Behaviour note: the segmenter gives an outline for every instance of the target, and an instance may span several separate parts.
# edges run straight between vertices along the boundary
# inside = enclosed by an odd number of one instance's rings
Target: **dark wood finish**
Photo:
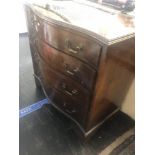
[[[80,123],[83,128],[84,128],[85,123],[83,122],[86,120],[82,119],[81,120],[81,116],[83,118],[87,117],[84,115],[86,115],[87,107],[88,109],[88,104],[86,104],[83,102],[78,101],[73,98],[72,98],[69,96],[68,96],[61,92],[51,87],[49,89],[48,85],[45,84],[45,89],[48,94],[49,98],[52,98],[53,103],[58,109],[63,111],[67,114],[73,118],[79,123]]]
[[[80,101],[81,103],[81,100],[84,104],[88,104],[90,96],[90,94],[87,89],[84,88],[78,83],[68,77],[65,76],[53,70],[53,71],[48,68],[48,64],[47,66],[42,60],[40,63],[41,76],[43,83],[44,84],[49,87],[52,87],[60,91],[64,94],[73,98]]]
[[[38,77],[47,96],[58,110],[73,120],[79,126],[82,133],[85,138],[92,134],[100,125],[117,111],[121,105],[125,97],[131,83],[134,77],[134,61],[135,54],[134,50],[135,46],[132,18],[127,18],[126,15],[116,15],[114,16],[107,13],[103,15],[105,25],[101,25],[100,29],[95,31],[96,33],[89,31],[84,27],[75,24],[70,17],[70,23],[65,21],[64,19],[48,10],[31,5],[26,5],[26,9],[29,33],[30,37],[29,36],[32,55],[32,59],[34,63],[34,72],[37,78]],[[111,24],[113,23],[113,29],[110,27],[105,27]],[[109,16],[111,16],[109,21]]]
[[[85,87],[86,87],[91,90],[93,86],[94,79],[96,75],[96,71],[88,66],[88,65],[83,63],[77,59],[73,57],[71,57],[53,48],[52,48],[48,45],[41,41],[37,44],[39,44],[41,49],[38,51],[41,51],[40,54],[43,58],[48,64],[50,67],[76,80],[82,85]]]
[[[34,72],[38,77],[40,76],[39,61],[38,53],[38,49],[35,45],[33,41],[30,39],[29,38],[30,48],[32,58],[33,62],[32,60]],[[40,83],[37,78],[35,78],[35,82],[37,87],[40,88],[41,87]]]
[[[86,38],[79,36],[78,33],[74,32],[75,31],[71,32],[66,31],[59,27],[57,27],[50,23],[44,22],[43,22],[42,26],[43,34],[41,35],[45,41],[46,42],[52,46],[68,54],[76,57],[83,61],[96,67],[98,64],[101,47],[98,43],[92,41]]]
[[[108,47],[108,49],[103,49],[99,68],[98,72],[98,76],[96,80],[96,85],[94,91],[90,113],[89,112],[88,118],[90,119],[88,125],[88,129],[92,127],[103,119],[107,114],[112,112],[116,107],[120,107],[125,97],[131,83],[134,78],[134,38],[132,38],[124,41],[118,44],[114,44]]]

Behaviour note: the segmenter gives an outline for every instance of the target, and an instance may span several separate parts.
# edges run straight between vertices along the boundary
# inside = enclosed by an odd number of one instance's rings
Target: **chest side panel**
[[[111,113],[121,106],[121,104],[123,101],[129,88],[131,83],[134,78],[134,69],[135,65],[134,64],[135,54],[134,50],[135,42],[134,38],[132,38],[127,40],[108,46],[106,50],[104,47],[102,52],[96,83],[93,97],[89,115],[88,116],[88,130],[102,121]]]

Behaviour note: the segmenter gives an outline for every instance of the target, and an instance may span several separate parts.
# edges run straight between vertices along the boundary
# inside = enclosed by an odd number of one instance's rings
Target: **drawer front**
[[[48,85],[51,87],[52,87],[66,95],[79,101],[83,101],[85,104],[89,102],[90,93],[88,91],[75,81],[68,77],[64,75],[60,75],[60,74],[50,69],[49,68],[47,64],[44,63],[46,62],[41,61],[40,64],[42,80],[43,80],[43,84]]]
[[[55,89],[44,86],[48,89],[47,91],[51,93],[48,94],[49,98],[53,101],[53,104],[64,112],[66,113],[73,118],[81,125],[85,124],[84,123],[85,118],[87,110],[88,105],[86,104],[82,104],[82,102],[78,102],[69,97],[65,95],[59,91],[56,91]]]
[[[44,22],[40,25],[42,25],[42,34],[43,38],[47,43],[56,48],[78,58],[83,61],[95,67],[97,67],[99,59],[101,48],[101,46],[93,41],[90,40],[81,36],[76,33],[72,33],[68,31],[66,31],[62,29],[49,24],[45,22]]]
[[[41,55],[44,59],[49,65],[50,67],[54,68],[54,69],[59,71],[64,74],[69,76],[76,80],[82,85],[86,87],[91,90],[93,86],[94,79],[96,74],[96,72],[95,70],[90,68],[89,66],[85,64],[73,57],[63,53],[64,52],[57,51],[56,49],[52,48],[46,44],[42,42],[40,42],[41,48],[41,50],[39,50]]]

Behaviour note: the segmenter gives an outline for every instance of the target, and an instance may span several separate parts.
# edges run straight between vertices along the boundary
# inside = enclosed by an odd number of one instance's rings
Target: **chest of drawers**
[[[94,32],[89,30],[90,28],[81,27],[77,24],[66,22],[64,18],[50,10],[34,5],[26,5],[25,8],[27,18],[27,22],[29,34],[29,38],[35,77],[36,85],[42,87],[47,97],[52,105],[61,112],[72,120],[79,128],[82,134],[85,138],[92,134],[101,124],[116,112],[117,112],[127,92],[134,77],[134,32],[130,28],[130,31],[124,26],[122,31],[118,35],[117,28],[115,32],[108,27],[110,29]],[[105,16],[104,22],[108,24],[109,15]],[[127,29],[129,32],[125,31]],[[113,29],[115,29],[114,25]]]

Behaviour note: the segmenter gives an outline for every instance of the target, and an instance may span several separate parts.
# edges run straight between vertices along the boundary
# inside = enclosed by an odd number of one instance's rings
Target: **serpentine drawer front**
[[[134,72],[135,40],[133,26],[133,18],[121,13],[119,14],[111,13],[83,4],[78,4],[74,1],[52,1],[49,5],[52,7],[39,6],[35,4],[26,4],[25,9],[29,34],[29,39],[33,64],[36,86],[43,89],[45,94],[55,108],[69,118],[76,124],[75,131],[79,131],[80,137],[86,138],[93,134],[102,123],[113,115],[119,108],[123,102],[134,77]],[[87,11],[87,15],[83,12],[78,13],[81,9]]]
[[[41,70],[43,81],[43,83],[48,83],[48,85],[60,91],[66,95],[71,97],[77,100],[82,101],[86,104],[89,102],[90,93],[84,88],[79,84],[75,82],[71,79],[66,76],[63,75],[49,69],[49,68],[42,60],[41,63]]]
[[[45,84],[45,88],[48,93],[49,93],[49,97],[52,98],[52,101],[55,106],[59,108],[73,118],[79,123],[83,126],[84,125],[84,121],[87,109],[87,104],[86,104],[83,102],[79,102],[68,96],[67,96],[61,92],[56,90],[53,88],[49,88],[47,84],[47,88]]]
[[[61,28],[57,26],[57,27],[53,25],[46,22],[43,22],[43,28],[42,26],[43,34],[44,38],[45,42],[46,42],[52,46],[68,54],[76,57],[83,61],[96,67],[97,67],[101,50],[101,46],[98,44],[86,38],[80,36],[76,33],[74,31],[74,33],[67,31],[66,31]]]
[[[57,51],[56,49],[52,48],[48,45],[40,41],[39,43],[41,47],[40,52],[40,54],[48,64],[50,67],[54,69],[59,71],[64,74],[67,75],[76,80],[82,85],[90,89],[91,90],[93,86],[94,79],[96,74],[96,71],[88,66],[88,65],[83,63],[77,59],[73,57],[63,53],[64,52]]]

